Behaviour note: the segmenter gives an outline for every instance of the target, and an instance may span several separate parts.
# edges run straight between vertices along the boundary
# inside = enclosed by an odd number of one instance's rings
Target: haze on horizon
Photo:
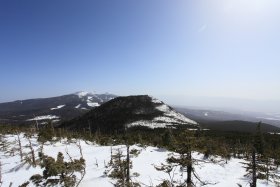
[[[276,0],[239,0],[187,1],[181,0],[169,1],[149,0],[137,1],[121,0],[117,1],[101,0],[94,1],[84,0],[38,1],[2,0],[0,4],[0,102],[32,98],[56,96],[75,92],[79,90],[94,91],[99,93],[108,92],[119,95],[149,94],[175,105],[214,107],[229,107],[257,111],[280,113],[280,25],[279,21],[280,13],[280,2]]]

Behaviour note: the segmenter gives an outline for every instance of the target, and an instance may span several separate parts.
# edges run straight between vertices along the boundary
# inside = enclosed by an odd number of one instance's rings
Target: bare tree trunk
[[[34,116],[36,123],[36,129],[38,132],[39,128],[38,122],[34,114],[32,115]]]
[[[51,122],[50,120],[52,132],[54,135],[55,136],[56,136],[55,131],[53,124],[52,120]]]
[[[82,180],[83,180],[86,173],[86,169],[84,168],[83,167],[83,172],[81,174],[81,178],[78,182],[76,186],[77,187],[79,186]]]
[[[192,178],[191,180],[192,174],[192,159],[191,150],[187,155],[188,159],[187,170],[187,179],[186,183],[187,181],[187,186],[190,187],[192,186]]]
[[[256,169],[256,152],[255,148],[253,148],[252,153],[252,182],[250,186],[252,187],[256,187],[257,186],[256,184],[257,180]]]
[[[60,141],[61,143],[62,135],[62,129],[60,127],[59,130]]]
[[[20,138],[18,132],[17,135],[18,140],[17,140],[19,145],[19,149],[21,160],[22,161],[23,161],[23,157],[22,146]]]
[[[77,145],[78,146],[80,153],[80,154],[83,159],[83,154],[81,144],[79,139]]]
[[[110,164],[114,163],[113,162],[113,154],[112,145],[111,147],[110,153],[111,155]]]
[[[129,184],[130,180],[130,158],[129,149],[129,145],[127,145],[127,155],[126,162],[127,160],[127,164],[126,168],[127,166],[126,171],[126,183]]]
[[[30,150],[31,150],[32,162],[33,166],[37,165],[36,164],[35,157],[35,153],[31,142],[30,138],[28,138]]]

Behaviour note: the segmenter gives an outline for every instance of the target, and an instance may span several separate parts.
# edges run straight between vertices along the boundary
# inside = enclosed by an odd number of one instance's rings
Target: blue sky
[[[74,92],[80,90],[114,93],[120,95],[147,94],[156,96],[175,104],[183,104],[188,105],[189,98],[197,97],[210,98],[227,98],[248,99],[258,101],[272,100],[280,101],[280,28],[279,19],[280,5],[278,0],[233,0],[193,1],[178,0],[172,1],[160,0],[143,0],[139,1],[123,0],[83,0],[79,1],[67,0],[29,1],[0,0],[0,102],[29,98],[55,96]]]

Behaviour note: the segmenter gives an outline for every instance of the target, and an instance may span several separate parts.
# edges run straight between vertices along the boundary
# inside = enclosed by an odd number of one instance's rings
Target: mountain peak
[[[107,102],[85,114],[85,115],[67,122],[61,125],[67,128],[74,129],[87,128],[89,123],[91,126],[91,130],[100,130],[106,132],[116,132],[124,130],[126,128],[139,127],[152,128],[150,129],[161,128],[175,128],[181,126],[189,128],[196,128],[200,125],[194,121],[188,118],[177,112],[172,108],[161,101],[150,96],[146,95],[139,95],[135,96],[118,97]]]
[[[75,92],[74,94],[79,96],[80,98],[83,97],[90,95],[93,95],[93,93],[85,91],[78,91],[80,92]]]

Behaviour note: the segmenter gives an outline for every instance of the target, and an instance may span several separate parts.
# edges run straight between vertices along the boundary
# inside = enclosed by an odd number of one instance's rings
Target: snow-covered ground
[[[244,160],[238,159],[230,159],[227,164],[223,162],[216,164],[204,159],[202,154],[194,153],[195,158],[205,161],[199,165],[194,166],[196,171],[202,180],[217,184],[213,185],[207,185],[205,186],[226,187],[236,187],[237,183],[249,187],[248,178],[244,178],[245,170],[240,162],[244,162]],[[81,141],[80,142],[85,160],[86,160],[86,174],[80,186],[83,187],[113,187],[114,180],[111,179],[104,175],[105,165],[109,162],[111,149],[115,150],[120,149],[125,153],[125,146],[121,145],[117,146],[102,146],[89,142]],[[134,181],[138,181],[143,186],[155,186],[165,179],[169,179],[168,175],[163,172],[158,171],[153,167],[164,163],[170,153],[164,149],[153,147],[142,147],[135,145],[130,148],[140,150],[140,154],[136,157],[132,157],[133,166],[132,173],[136,172],[140,174],[140,176],[132,179]],[[25,182],[34,174],[42,174],[42,171],[39,166],[35,168],[28,165],[22,165],[18,154],[13,156],[8,154],[7,152],[1,151],[0,154],[0,159],[2,167],[2,179],[4,187],[9,186],[10,182],[13,182],[12,187],[15,187]],[[67,149],[72,158],[80,158],[80,153],[75,139],[72,143],[64,139],[53,144],[49,143],[46,144],[43,149],[45,154],[56,158],[58,152],[62,152],[66,160],[68,158],[65,152]],[[15,135],[5,135],[4,138],[9,144],[8,149],[17,148],[16,137]],[[29,144],[26,138],[20,135],[25,154],[30,151],[27,145]],[[31,141],[37,156],[40,146],[35,137],[32,137]],[[182,180],[181,173],[178,168],[175,172],[175,180]],[[267,183],[263,181],[258,181],[258,186],[274,186],[273,183]],[[199,186],[199,182],[194,179],[195,183]],[[187,177],[185,172],[182,177]],[[81,176],[77,175],[78,179]],[[214,159],[219,160],[219,158]]]

